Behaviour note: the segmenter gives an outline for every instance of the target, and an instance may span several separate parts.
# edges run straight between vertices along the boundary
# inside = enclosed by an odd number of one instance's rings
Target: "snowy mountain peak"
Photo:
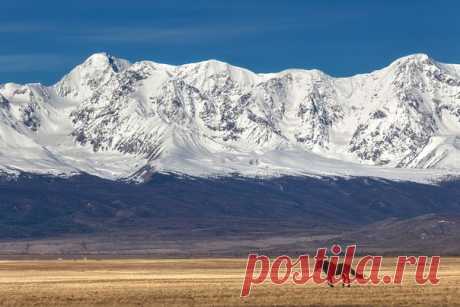
[[[58,95],[64,97],[78,101],[89,98],[99,86],[106,82],[116,74],[122,72],[130,66],[129,62],[123,59],[116,58],[106,53],[97,53],[92,55],[81,64],[76,67],[55,85]]]
[[[438,62],[434,60],[425,54],[415,54],[405,57],[401,58],[395,61],[389,66],[389,70],[394,70],[398,74],[403,74],[405,78],[416,77],[428,77],[428,78],[440,76],[441,74],[448,75],[455,75],[455,72],[446,65]],[[454,76],[458,78],[458,75]]]
[[[85,67],[90,67],[94,69],[98,69],[103,70],[109,67],[113,72],[118,72],[123,70],[129,66],[129,62],[125,60],[116,58],[104,52],[96,53],[87,58],[81,65]]]
[[[216,60],[174,66],[147,61],[133,63],[102,53],[95,53],[79,65],[52,87],[45,87],[39,84],[18,85],[9,83],[0,86],[0,168],[37,172],[65,173],[86,172],[110,178],[137,176],[146,178],[153,172],[172,172],[203,176],[234,174],[274,176],[279,174],[380,176],[403,179],[424,178],[460,172],[460,65],[438,63],[423,53],[397,59],[387,67],[371,73],[344,78],[334,78],[318,70],[289,69],[278,73],[260,74]]]
[[[200,89],[208,92],[219,91],[227,87],[231,87],[238,86],[244,88],[253,86],[257,78],[256,74],[246,69],[231,65],[227,63],[216,60],[210,60],[189,64],[187,64],[177,67],[177,76],[185,80],[192,85]]]
[[[402,57],[394,61],[390,66],[396,64],[406,63],[411,62],[423,63],[427,62],[431,62],[433,61],[427,54],[421,53],[415,53],[417,54],[413,54],[406,56]]]

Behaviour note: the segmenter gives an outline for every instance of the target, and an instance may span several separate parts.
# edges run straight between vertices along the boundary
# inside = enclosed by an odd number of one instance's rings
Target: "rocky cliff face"
[[[170,171],[195,175],[245,173],[270,175],[288,173],[341,174],[347,175],[387,173],[390,168],[439,170],[450,174],[460,168],[460,65],[441,64],[422,54],[401,58],[385,68],[371,73],[347,78],[334,78],[316,70],[289,70],[272,74],[259,74],[215,60],[178,66],[172,66],[145,61],[132,64],[105,54],[95,54],[73,70],[54,86],[5,84],[0,86],[0,144],[2,151],[0,162],[4,169],[47,172],[47,167],[56,173],[87,172],[109,177],[127,176],[140,170]]]

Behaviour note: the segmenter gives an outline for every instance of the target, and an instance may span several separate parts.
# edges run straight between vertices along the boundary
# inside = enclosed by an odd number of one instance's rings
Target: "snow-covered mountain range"
[[[259,74],[215,60],[177,66],[144,61],[133,63],[102,53],[93,55],[54,85],[29,84],[23,85],[10,83],[0,84],[0,170],[7,173],[23,172],[68,175],[84,172],[109,179],[130,178],[143,181],[156,172],[171,172],[196,176],[221,176],[237,174],[249,176],[308,175],[315,176],[368,176],[407,180],[425,181],[460,173],[460,65],[440,63],[421,53],[398,59],[387,67],[370,73],[337,79],[317,70],[290,69],[277,73]]]

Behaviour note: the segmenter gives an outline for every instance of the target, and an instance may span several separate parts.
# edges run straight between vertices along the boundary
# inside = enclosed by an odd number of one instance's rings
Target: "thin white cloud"
[[[173,27],[166,28],[154,27],[123,27],[121,26],[105,28],[94,30],[93,29],[68,35],[67,38],[74,39],[98,42],[123,43],[138,43],[155,42],[170,43],[196,41],[214,39],[226,39],[259,33],[263,33],[289,29],[296,25],[287,23],[279,23],[275,25],[222,25],[218,26],[212,25]]]
[[[4,73],[19,72],[28,72],[47,71],[51,71],[62,68],[65,64],[71,63],[75,60],[73,57],[53,54],[0,54],[0,72]]]
[[[271,33],[301,27],[301,23],[291,21],[291,20],[254,20],[245,24],[230,24],[224,21],[220,24],[189,24],[165,26],[156,27],[151,25],[122,25],[100,26],[81,25],[77,26],[69,24],[63,27],[55,25],[49,22],[0,23],[0,33],[11,34],[28,34],[43,33],[52,34],[57,38],[65,40],[113,43],[150,43],[148,42],[164,43],[197,42],[205,40],[211,40],[230,39],[258,34]],[[316,27],[319,25],[311,25],[310,26]]]
[[[53,33],[57,38],[67,40],[78,41],[114,43],[146,43],[150,42],[171,43],[221,39],[226,39],[263,33],[272,32],[289,29],[299,26],[291,22],[282,22],[280,21],[275,24],[266,22],[256,22],[253,24],[240,24],[234,25],[228,24],[194,25],[190,25],[162,27],[156,27],[149,25],[124,25],[100,27],[90,26],[83,26],[75,27],[71,25],[64,27],[58,27],[49,23],[8,23],[0,24],[0,33],[8,34],[31,34],[48,32],[48,34]]]
[[[56,27],[53,26],[49,24],[39,23],[3,23],[1,24],[0,25],[0,33],[9,33],[13,34],[18,33],[34,33],[52,31],[56,30]]]

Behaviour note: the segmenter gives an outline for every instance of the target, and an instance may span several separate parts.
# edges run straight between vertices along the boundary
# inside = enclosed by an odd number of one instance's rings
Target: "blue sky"
[[[373,70],[385,66],[396,58],[413,53],[423,52],[442,62],[460,63],[460,1],[352,1],[296,1],[205,0],[183,1],[136,1],[69,0],[65,1],[22,1],[1,2],[0,13],[0,82],[40,82],[51,85],[72,68],[93,53],[103,51],[133,61],[146,59],[169,64],[179,64],[215,58],[259,72],[269,72],[292,68],[317,68],[335,76],[345,76]]]

